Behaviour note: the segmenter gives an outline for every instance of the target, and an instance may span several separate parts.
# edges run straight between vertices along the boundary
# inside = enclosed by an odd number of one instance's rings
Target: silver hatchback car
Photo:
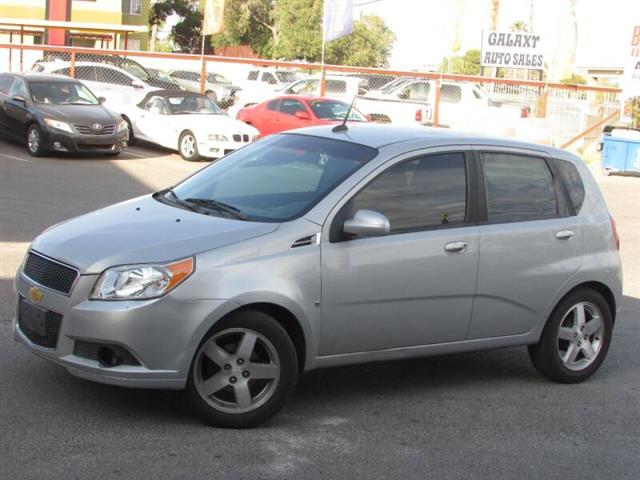
[[[34,241],[16,277],[17,302],[14,336],[36,354],[65,367],[70,373],[89,380],[130,387],[186,389],[197,410],[217,426],[251,427],[277,414],[293,391],[300,373],[324,367],[527,344],[536,369],[558,382],[580,382],[598,370],[608,351],[623,286],[616,229],[595,180],[580,159],[566,152],[537,145],[423,129],[373,125],[351,125],[345,130],[321,126],[267,137],[221,159],[171,188],[93,212],[49,228]]]

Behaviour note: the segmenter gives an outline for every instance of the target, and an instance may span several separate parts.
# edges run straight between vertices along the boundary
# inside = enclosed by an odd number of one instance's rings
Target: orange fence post
[[[436,79],[435,84],[434,100],[433,117],[433,127],[438,127],[439,121],[439,112],[441,97],[441,83],[440,79]]]
[[[540,103],[539,107],[538,116],[541,118],[546,118],[547,112],[548,101],[548,97],[549,91],[548,84],[545,84],[545,85],[542,90],[542,94],[540,98]]]
[[[70,77],[75,78],[75,57],[76,59],[75,51],[73,51],[71,52],[70,61]]]
[[[203,55],[202,58],[201,70],[200,87],[200,94],[204,94],[206,87],[206,59]]]

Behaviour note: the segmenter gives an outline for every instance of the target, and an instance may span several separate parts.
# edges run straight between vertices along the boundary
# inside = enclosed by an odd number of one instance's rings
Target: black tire
[[[27,129],[25,136],[25,145],[29,154],[34,157],[40,157],[46,155],[48,151],[44,145],[44,140],[42,132],[40,128],[37,124],[31,124]]]
[[[122,150],[120,150],[111,152],[105,154],[105,156],[110,157],[115,157],[119,156],[122,152]]]
[[[191,131],[187,130],[182,132],[179,138],[178,145],[178,150],[180,155],[184,160],[189,161],[200,161],[201,157],[198,150],[197,144],[197,140],[194,134]],[[193,150],[188,150],[183,143],[187,137],[190,137],[193,141]]]
[[[550,379],[560,383],[578,383],[584,381],[596,372],[606,357],[611,342],[613,323],[613,317],[608,303],[600,293],[587,287],[575,291],[566,296],[557,306],[549,318],[538,344],[528,346],[529,355],[533,364],[538,371]],[[582,335],[585,331],[579,334],[580,328],[568,328],[564,331],[574,332],[574,340],[562,340],[559,336],[561,326],[566,324],[562,322],[572,322],[572,310],[580,304],[585,303],[597,309],[598,317],[602,322],[602,327],[599,331],[600,341],[600,346],[592,360],[582,368],[578,366],[569,369],[561,357],[561,347],[563,343],[567,345],[565,353],[568,353],[570,342],[578,342],[574,348],[582,342],[597,340],[595,334],[586,338]],[[585,362],[590,361],[578,347],[578,362],[581,354]],[[589,323],[594,318],[587,311],[586,316],[590,317]]]
[[[298,376],[298,361],[295,348],[291,339],[283,327],[271,316],[263,312],[252,310],[244,310],[233,314],[210,330],[202,341],[192,361],[186,390],[195,409],[205,420],[214,425],[225,428],[250,428],[269,420],[281,410],[294,392]],[[239,404],[235,388],[239,387],[242,380],[239,375],[236,385],[229,384],[206,398],[198,389],[205,379],[205,370],[213,365],[217,368],[216,362],[204,363],[210,359],[201,353],[214,338],[222,338],[223,343],[227,333],[235,331],[250,332],[267,340],[276,353],[279,364],[279,374],[277,380],[253,380],[249,378],[246,382],[254,381],[253,386],[260,390],[262,384],[254,382],[272,382],[269,387],[264,386],[264,393],[268,387],[270,394],[255,406],[251,406],[249,411],[237,412],[223,411],[224,407],[219,407],[214,396],[220,394],[231,394]],[[237,367],[234,362],[238,362],[234,356],[229,362],[233,365],[228,371],[226,366],[217,369],[215,374],[234,375],[234,371],[245,368],[250,370],[252,365],[258,365],[251,359],[242,367]],[[238,355],[241,341],[235,347],[232,343],[226,347]],[[261,393],[250,392],[252,402],[260,397]],[[259,350],[259,345],[251,355],[255,355]],[[257,340],[257,345],[263,340]]]
[[[126,122],[128,127],[128,133],[127,144],[130,146],[135,146],[137,142],[137,138],[136,138],[130,121],[127,117],[123,117],[123,118]]]

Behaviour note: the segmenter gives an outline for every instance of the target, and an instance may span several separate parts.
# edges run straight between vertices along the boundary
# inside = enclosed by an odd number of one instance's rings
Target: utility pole
[[[490,30],[496,31],[498,28],[498,20],[499,6],[500,0],[491,0],[491,5],[490,26]],[[498,68],[496,67],[495,69],[491,68],[490,76],[495,77],[497,76]]]

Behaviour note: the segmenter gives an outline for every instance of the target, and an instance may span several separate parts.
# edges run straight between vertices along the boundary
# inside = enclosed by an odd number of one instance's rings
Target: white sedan
[[[121,114],[129,126],[129,144],[134,144],[137,139],[144,140],[179,152],[183,159],[194,162],[202,157],[219,158],[259,138],[258,130],[225,114],[213,101],[201,94],[181,91],[162,90],[148,93],[139,104],[126,108]]]

